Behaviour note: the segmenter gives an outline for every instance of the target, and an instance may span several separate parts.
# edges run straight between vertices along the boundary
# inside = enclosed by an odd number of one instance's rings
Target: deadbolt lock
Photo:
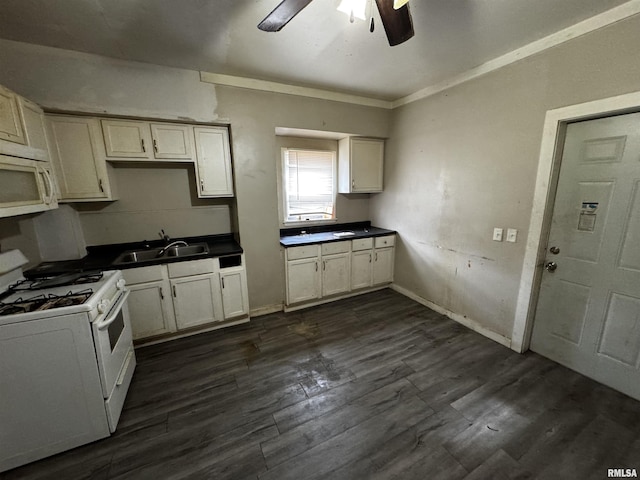
[[[559,247],[553,246],[549,249],[552,254],[559,254],[560,250]]]

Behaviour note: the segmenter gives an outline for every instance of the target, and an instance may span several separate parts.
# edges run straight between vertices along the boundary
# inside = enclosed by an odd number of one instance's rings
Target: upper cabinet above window
[[[107,119],[101,120],[107,158],[112,160],[135,161],[193,161],[193,145],[191,127],[187,125],[164,123],[153,123],[138,121]]]
[[[383,191],[384,140],[380,139],[359,137],[348,137],[339,141],[339,193],[376,193]]]

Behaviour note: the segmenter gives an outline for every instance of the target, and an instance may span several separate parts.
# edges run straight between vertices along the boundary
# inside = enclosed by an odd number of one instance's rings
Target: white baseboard
[[[451,311],[423,298],[411,291],[395,284],[391,284],[390,288],[395,291],[453,320],[478,333],[506,347],[511,348],[511,340],[508,338],[482,326],[477,321]]]
[[[250,313],[250,317],[257,317],[266,315],[283,311],[283,304],[274,304],[272,305],[268,305],[256,308],[251,310]]]
[[[387,288],[389,288],[390,284],[386,284],[376,287],[368,288],[349,293],[342,295],[333,296],[328,298],[320,299],[316,301],[303,303],[301,304],[289,306],[285,305],[283,310],[286,312],[290,312],[299,310],[340,300],[356,296],[381,290]]]

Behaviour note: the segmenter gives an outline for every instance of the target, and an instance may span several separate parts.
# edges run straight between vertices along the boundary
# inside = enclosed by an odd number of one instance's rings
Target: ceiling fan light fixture
[[[407,4],[409,0],[394,0],[393,8],[396,10],[401,8],[402,7],[406,4]]]
[[[367,0],[341,0],[337,10],[342,12],[350,16],[350,19],[354,17],[363,20],[367,20],[366,14],[366,10]]]

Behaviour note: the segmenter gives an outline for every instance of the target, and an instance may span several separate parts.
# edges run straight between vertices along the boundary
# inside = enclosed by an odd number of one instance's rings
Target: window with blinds
[[[324,151],[289,149],[284,149],[283,153],[284,199],[285,208],[284,217],[285,222],[329,220],[335,218],[336,176],[336,154],[332,151]]]

